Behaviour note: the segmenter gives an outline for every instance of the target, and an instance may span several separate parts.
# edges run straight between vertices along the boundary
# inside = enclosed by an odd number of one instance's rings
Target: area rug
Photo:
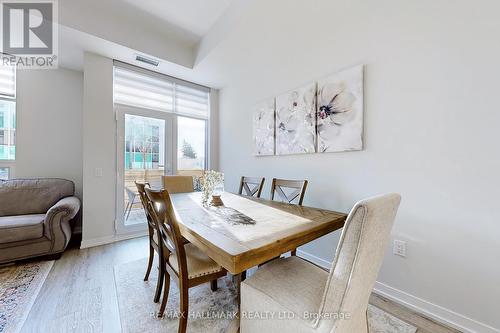
[[[40,261],[38,262],[33,262],[17,265],[12,265],[0,267],[0,333],[16,333],[20,331],[39,292],[55,261]]]
[[[152,270],[149,281],[143,282],[147,259],[142,259],[116,266],[114,270],[122,329],[123,333],[156,332],[177,332],[178,324],[179,292],[175,283],[171,282],[168,303],[164,318],[160,319],[155,318],[160,305],[152,302],[156,286],[157,271]],[[237,310],[236,301],[236,290],[230,278],[219,279],[219,288],[216,292],[212,292],[208,284],[202,285],[189,290],[189,308],[190,316],[188,320],[187,332],[194,333],[200,332],[205,333],[224,333],[229,326],[233,315]],[[370,328],[370,333],[415,333],[417,328],[370,304],[368,311]]]

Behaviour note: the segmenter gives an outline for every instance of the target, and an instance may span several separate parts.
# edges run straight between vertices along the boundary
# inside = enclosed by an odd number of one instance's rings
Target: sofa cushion
[[[0,181],[0,216],[24,215],[31,214],[44,214],[55,204],[61,199],[70,196],[74,195],[74,185],[72,181],[61,179],[52,179],[17,179],[4,181]]]
[[[20,241],[39,238],[43,236],[43,225],[45,214],[34,214],[32,215],[24,215],[0,217],[0,244]]]

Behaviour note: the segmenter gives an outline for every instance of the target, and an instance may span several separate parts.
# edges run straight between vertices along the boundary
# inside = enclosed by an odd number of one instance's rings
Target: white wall
[[[84,56],[83,113],[83,197],[85,203],[83,209],[83,226],[82,247],[90,247],[136,236],[135,232],[117,234],[115,230],[116,208],[116,181],[117,177],[116,160],[116,123],[113,102],[113,59],[85,51]],[[211,146],[209,150],[211,168],[218,168],[218,90],[212,89],[211,94],[210,134]],[[102,176],[96,176],[96,168],[102,169]]]
[[[17,70],[17,121],[15,174],[16,178],[31,177],[54,177],[70,179],[75,183],[77,197],[82,197],[82,106],[83,76],[81,72],[63,69],[55,70]]]
[[[83,225],[82,246],[88,246],[90,242],[108,242],[114,237],[115,231],[114,225],[115,215],[116,153],[116,127],[113,109],[113,60],[91,53],[84,53],[83,114],[83,180],[84,188]],[[102,169],[102,176],[97,177],[95,173],[96,168]]]
[[[220,94],[220,164],[229,190],[236,190],[241,175],[266,177],[265,197],[269,194],[270,179],[276,177],[310,180],[304,204],[347,212],[357,200],[376,194],[393,191],[401,192],[403,199],[393,232],[394,238],[408,241],[408,257],[404,259],[388,253],[378,280],[387,291],[472,331],[483,332],[500,332],[499,301],[500,295],[500,247],[498,242],[500,213],[496,208],[500,196],[499,101],[500,48],[498,42],[500,23],[498,16],[500,5],[497,1],[406,1],[396,0],[364,1],[360,0],[270,1],[259,0],[255,2],[245,19],[210,57],[219,57],[226,67],[228,82]],[[262,100],[334,72],[359,63],[365,64],[365,150],[358,152],[256,158],[252,154],[252,106]],[[338,233],[305,246],[301,249],[325,262],[331,262],[338,239]]]

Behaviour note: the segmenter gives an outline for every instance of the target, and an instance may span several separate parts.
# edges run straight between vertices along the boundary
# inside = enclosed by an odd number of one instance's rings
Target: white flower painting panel
[[[362,150],[363,116],[363,66],[361,65],[332,75],[318,82],[317,105],[317,136],[318,152],[334,152]]]
[[[312,83],[276,97],[276,154],[279,155],[309,153],[314,153],[316,150],[316,128],[315,130],[316,121],[315,117],[316,111],[316,84]]]
[[[274,97],[265,101],[256,106],[253,118],[253,132],[254,150],[254,154],[258,156],[274,155],[275,151],[275,104]]]

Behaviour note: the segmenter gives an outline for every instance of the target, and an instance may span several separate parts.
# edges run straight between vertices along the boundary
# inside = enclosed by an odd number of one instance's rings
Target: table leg
[[[239,332],[240,320],[239,316],[240,318],[241,297],[241,291],[242,273],[234,275],[233,276],[233,281],[236,285],[237,293],[237,300],[238,312],[237,317],[233,319],[228,328],[227,332],[235,333]]]
[[[237,273],[234,277],[234,282],[236,285],[237,293],[237,297],[238,311],[239,311],[241,303],[241,287],[242,277],[242,273],[238,274]]]

